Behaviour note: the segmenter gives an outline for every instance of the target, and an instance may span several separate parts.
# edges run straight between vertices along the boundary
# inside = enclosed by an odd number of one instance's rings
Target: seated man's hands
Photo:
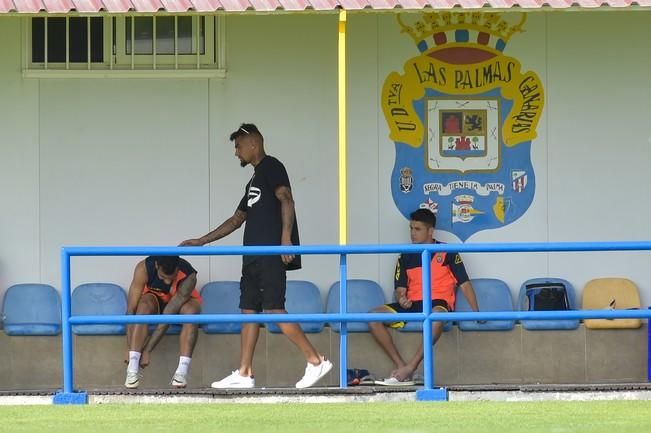
[[[406,296],[402,296],[398,301],[398,302],[403,308],[408,309],[412,306],[412,301],[408,300]]]
[[[395,294],[396,296],[396,300],[401,307],[407,309],[409,309],[412,305],[412,301],[410,301],[407,297],[407,292],[406,288],[402,287],[398,287]]]

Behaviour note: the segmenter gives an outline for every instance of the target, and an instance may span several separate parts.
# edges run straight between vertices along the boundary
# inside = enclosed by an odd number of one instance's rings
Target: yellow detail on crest
[[[461,263],[462,263],[462,261],[461,256],[457,253],[455,257],[455,264],[457,264],[457,265]]]
[[[422,146],[427,132],[414,107],[414,102],[424,98],[428,89],[447,95],[456,95],[461,99],[499,89],[502,97],[514,102],[500,123],[502,141],[508,148],[536,138],[536,129],[544,107],[544,90],[541,80],[535,72],[522,70],[520,62],[515,58],[504,55],[503,50],[506,44],[514,34],[522,31],[526,18],[526,13],[519,14],[430,12],[424,14],[412,25],[405,24],[405,20],[412,19],[413,15],[396,15],[403,32],[411,35],[421,54],[410,59],[404,65],[404,75],[392,71],[384,82],[381,98],[382,108],[389,127],[391,140],[417,148]],[[488,54],[466,62],[449,63],[450,57],[435,55],[452,50],[468,49],[474,53],[482,51]],[[457,40],[457,34],[463,35]]]
[[[495,215],[498,220],[502,223],[504,223],[505,218],[505,214],[504,197],[502,196],[497,196],[494,204],[492,208]]]
[[[418,56],[407,61],[404,68],[406,74],[402,75],[395,72],[390,73],[385,81],[382,92],[382,108],[390,130],[390,137],[393,141],[404,143],[416,148],[422,146],[425,132],[423,124],[415,110],[413,102],[424,97],[427,88],[446,94],[459,95],[472,95],[500,88],[503,97],[513,100],[513,104],[502,125],[502,135],[505,146],[511,147],[523,142],[536,138],[536,128],[544,107],[544,94],[542,82],[532,70],[522,74],[520,62],[510,56],[501,55],[479,63],[464,65],[451,64],[426,56]]]

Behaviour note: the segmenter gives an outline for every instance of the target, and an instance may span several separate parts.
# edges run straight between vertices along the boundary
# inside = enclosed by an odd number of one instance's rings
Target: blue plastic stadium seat
[[[201,294],[203,299],[202,310],[202,314],[240,314],[239,304],[240,296],[240,281],[219,281],[217,282],[211,282],[205,285],[201,290]],[[238,334],[241,330],[241,323],[225,323],[220,323],[202,324],[203,331],[208,334]]]
[[[570,310],[576,310],[576,298],[573,286],[566,280],[558,278],[534,278],[526,281],[521,285],[518,300],[518,311],[527,311],[526,287],[532,284],[555,283],[560,283],[564,285],[566,290]],[[569,319],[565,320],[522,320],[521,323],[524,328],[528,330],[572,330],[578,328],[579,324],[579,320],[575,319]]]
[[[285,306],[288,313],[297,314],[308,314],[323,313],[323,307],[320,292],[317,286],[308,281],[287,281]],[[324,328],[325,322],[305,322],[299,324],[305,333],[319,333]],[[267,330],[273,333],[281,333],[280,328],[274,323],[266,324]]]
[[[77,286],[72,294],[71,307],[71,311],[72,315],[124,315],[127,307],[127,299],[123,288],[115,284],[107,283],[88,283]],[[126,330],[126,325],[122,324],[96,324],[92,325],[72,325],[73,332],[78,335],[124,335]]]
[[[5,292],[2,313],[4,325],[4,332],[8,335],[58,335],[61,329],[61,311],[59,294],[55,288],[46,284],[15,284]]]
[[[365,313],[378,306],[386,303],[383,290],[376,282],[364,279],[352,279],[347,281],[347,313]],[[339,293],[341,283],[337,282],[330,287],[327,298],[327,302],[326,313],[339,313],[339,302],[340,298]],[[349,322],[347,328],[349,332],[368,332],[368,326],[366,322]],[[330,325],[335,332],[340,332],[340,322],[330,322]]]
[[[471,280],[476,296],[478,305],[480,311],[513,311],[513,303],[510,289],[504,281],[498,279],[484,278]],[[460,330],[465,331],[506,331],[514,329],[515,320],[502,320],[500,321],[488,321],[485,323],[479,323],[476,321],[460,321],[458,324]],[[465,297],[459,290],[456,299],[456,312],[467,312],[472,311]]]

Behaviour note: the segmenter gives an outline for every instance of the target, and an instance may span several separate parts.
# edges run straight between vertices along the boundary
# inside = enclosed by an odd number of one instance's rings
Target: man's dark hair
[[[434,228],[436,225],[436,217],[434,213],[427,209],[418,209],[410,214],[410,219],[413,221],[418,221],[428,225]]]
[[[251,123],[242,123],[239,128],[230,135],[230,141],[234,141],[239,138],[249,135],[253,136],[259,139],[262,144],[264,141],[263,137],[259,130],[258,130],[257,126]]]
[[[162,271],[166,274],[171,274],[178,269],[180,260],[179,256],[155,256],[155,261]]]

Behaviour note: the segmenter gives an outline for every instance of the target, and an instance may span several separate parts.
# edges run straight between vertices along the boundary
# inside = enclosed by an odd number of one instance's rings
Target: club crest
[[[407,167],[403,167],[400,171],[400,191],[404,193],[408,193],[412,191],[413,185],[413,179],[412,172],[411,168]]]
[[[422,14],[419,20],[409,25],[398,15],[398,22],[403,32],[412,37],[421,54],[406,61],[403,75],[393,71],[386,79],[382,91],[382,108],[396,148],[396,158],[391,179],[392,194],[397,207],[406,218],[417,208],[427,208],[437,212],[437,228],[451,232],[463,241],[478,231],[503,227],[520,218],[532,204],[535,190],[535,175],[531,161],[531,144],[536,135],[536,128],[544,107],[544,93],[542,83],[535,72],[523,71],[518,59],[502,54],[510,38],[523,29],[527,14],[467,13],[433,13]]]

